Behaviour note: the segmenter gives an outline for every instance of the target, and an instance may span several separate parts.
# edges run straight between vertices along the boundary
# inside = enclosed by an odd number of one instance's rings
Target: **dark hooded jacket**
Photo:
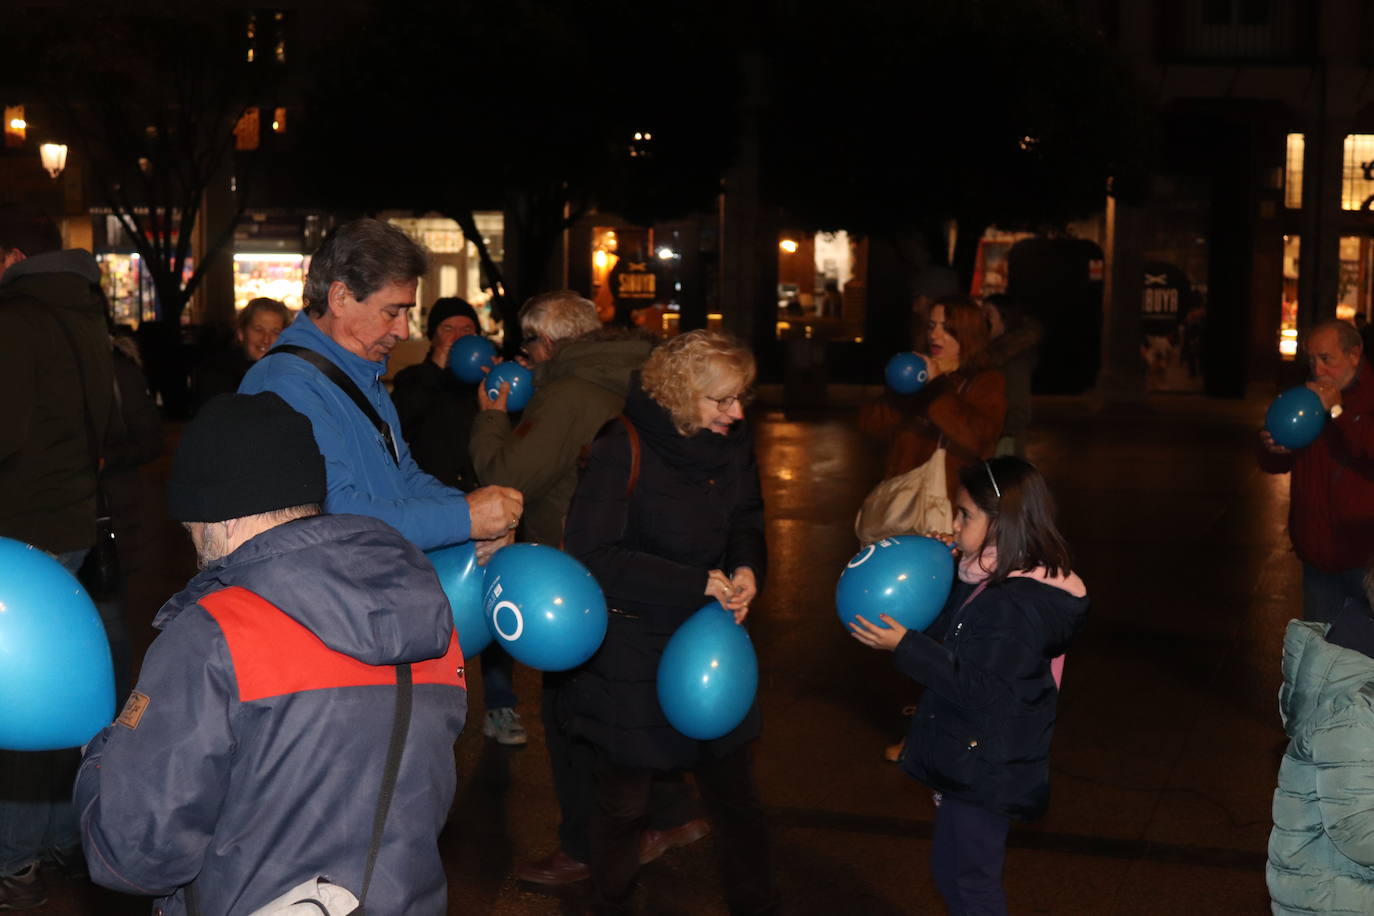
[[[9,267],[0,278],[0,452],[0,535],[29,543],[56,554],[89,548],[95,542],[96,478],[85,416],[88,407],[97,445],[104,438],[113,399],[111,352],[98,266],[89,252],[75,249],[31,256]],[[63,330],[64,326],[75,340],[75,352]]]
[[[899,670],[926,686],[906,742],[904,771],[946,795],[1002,815],[1027,821],[1043,814],[1049,798],[1049,754],[1059,694],[1051,670],[1051,659],[1063,654],[1084,619],[1089,603],[1079,579],[1072,575],[1069,589],[1028,577],[1014,577],[988,587],[964,607],[975,586],[958,581],[941,616],[923,633],[911,629],[897,646],[894,659]]]
[[[167,916],[186,913],[185,886],[194,881],[202,912],[230,916],[248,913],[319,873],[359,895],[395,709],[395,664],[413,664],[413,712],[393,798],[366,905],[371,916],[437,916],[447,911],[446,880],[436,844],[456,788],[452,749],[466,716],[465,682],[447,600],[425,556],[385,523],[358,516],[318,516],[287,523],[260,534],[203,571],[163,607],[154,623],[163,631],[148,651],[135,693],[119,718],[89,743],[74,791],[91,879],[123,893],[156,896]]]
[[[751,431],[742,420],[725,437],[703,430],[687,438],[678,433],[669,414],[643,391],[635,378],[624,409],[641,439],[639,478],[627,497],[631,453],[627,430],[620,422],[611,422],[593,444],[569,512],[565,549],[584,563],[596,577],[613,612],[602,648],[559,694],[559,717],[571,733],[596,745],[618,764],[669,769],[692,766],[705,748],[720,756],[758,736],[761,720],[756,702],[738,728],[714,742],[700,742],[681,735],[668,724],[657,701],[656,680],[658,661],[673,631],[710,600],[704,594],[710,569],[721,569],[728,575],[741,566],[752,568],[762,588],[767,558],[763,527],[763,506]]]

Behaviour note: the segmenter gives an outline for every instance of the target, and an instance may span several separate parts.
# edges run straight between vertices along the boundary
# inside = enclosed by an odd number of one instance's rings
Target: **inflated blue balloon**
[[[929,379],[929,370],[925,358],[913,352],[898,352],[888,362],[885,369],[885,377],[888,387],[898,394],[911,394],[920,390]]]
[[[747,631],[734,622],[733,615],[716,601],[701,608],[677,629],[665,647],[657,671],[657,693],[661,709],[674,729],[691,738],[708,741],[727,734],[742,722],[754,701],[758,680],[757,658]]]
[[[507,410],[514,412],[522,410],[527,404],[532,396],[534,388],[532,373],[522,365],[514,361],[502,363],[494,368],[486,377],[483,387],[489,397],[494,399],[498,396],[501,382],[509,383]]]
[[[1289,449],[1301,449],[1311,444],[1320,434],[1327,418],[1327,414],[1318,395],[1305,385],[1286,390],[1277,396],[1267,410],[1264,425],[1276,444]]]
[[[449,601],[460,647],[466,660],[474,658],[492,641],[493,636],[487,625],[483,609],[484,585],[484,570],[477,562],[474,545],[469,542],[429,551],[425,554],[433,565]]]
[[[497,352],[494,344],[487,338],[479,334],[471,334],[457,339],[450,347],[448,363],[450,371],[463,382],[470,384],[480,382],[484,377],[483,368],[492,368],[492,361]]]
[[[563,671],[580,665],[595,653],[605,637],[608,619],[605,601],[597,581],[585,567],[566,553],[545,545],[515,544],[498,549],[486,566],[483,610],[489,629],[515,659],[540,671]]]
[[[112,659],[105,631],[98,612],[80,583],[51,556],[35,547],[7,538],[0,538],[0,749],[27,751],[50,750],[81,746],[112,721],[114,713],[114,684]]]
[[[841,575],[836,590],[836,604],[839,618],[846,626],[860,615],[874,625],[886,628],[878,616],[884,612],[908,629],[925,630],[940,613],[949,595],[954,578],[955,566],[950,547],[934,538],[904,535],[884,539],[866,547],[849,561]]]

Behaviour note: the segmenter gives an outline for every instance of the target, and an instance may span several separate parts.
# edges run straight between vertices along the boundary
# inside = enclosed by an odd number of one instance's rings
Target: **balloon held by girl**
[[[897,668],[926,687],[910,728],[903,769],[935,790],[936,814],[930,865],[935,882],[951,913],[1007,913],[1002,871],[1010,819],[1032,820],[1045,812],[1049,794],[1049,757],[1063,653],[1083,621],[1089,605],[1083,581],[1071,570],[1069,552],[1055,525],[1053,501],[1040,471],[1020,458],[1002,457],[963,468],[955,504],[954,545],[960,555],[958,580],[942,613],[924,633],[906,629],[886,615],[879,615],[887,630],[861,617],[849,627],[855,638],[869,647],[894,651]]]

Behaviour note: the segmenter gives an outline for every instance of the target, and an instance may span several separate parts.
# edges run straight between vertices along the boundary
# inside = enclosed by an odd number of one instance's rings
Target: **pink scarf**
[[[981,586],[997,567],[997,553],[995,545],[988,544],[980,553],[962,557],[958,564],[958,577],[960,581]],[[1068,592],[1072,596],[1080,598],[1086,596],[1086,586],[1078,575],[1072,572],[1051,576],[1043,566],[1027,571],[1018,570],[1010,573],[1008,577],[1028,577]],[[1061,655],[1051,660],[1051,671],[1057,688],[1061,686],[1065,657]]]

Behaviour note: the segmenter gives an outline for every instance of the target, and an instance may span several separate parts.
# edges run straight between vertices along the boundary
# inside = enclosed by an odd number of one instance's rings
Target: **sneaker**
[[[515,710],[509,707],[501,707],[487,712],[483,730],[485,736],[495,738],[499,744],[507,746],[521,746],[527,743],[527,732]]]
[[[40,907],[47,902],[47,892],[46,885],[40,873],[39,864],[34,862],[15,874],[7,876],[0,876],[0,910],[20,910]]]

